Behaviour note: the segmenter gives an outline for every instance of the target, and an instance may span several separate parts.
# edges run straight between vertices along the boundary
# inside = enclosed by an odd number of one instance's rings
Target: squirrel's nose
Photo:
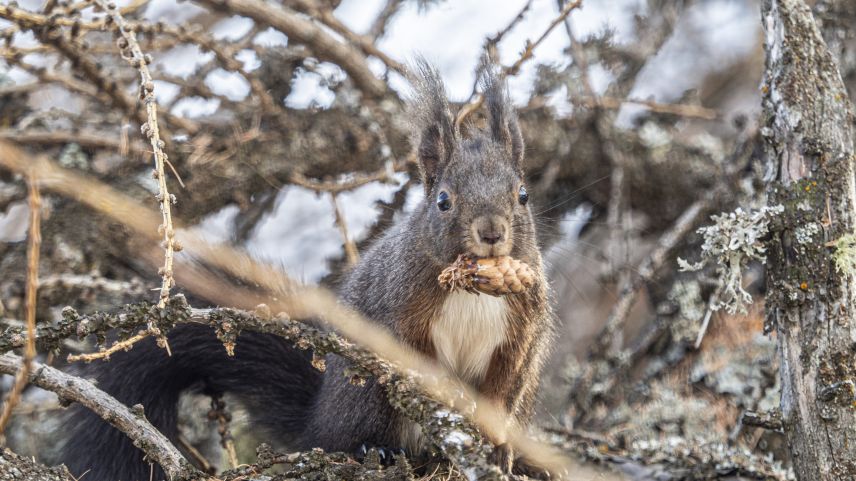
[[[471,228],[472,237],[476,244],[472,247],[476,255],[487,255],[495,249],[500,249],[507,245],[509,238],[509,227],[507,221],[500,216],[496,215],[486,215],[478,217],[474,220]]]
[[[502,238],[502,234],[498,231],[493,229],[484,231],[479,229],[479,235],[482,241],[487,244],[492,245],[497,244]]]

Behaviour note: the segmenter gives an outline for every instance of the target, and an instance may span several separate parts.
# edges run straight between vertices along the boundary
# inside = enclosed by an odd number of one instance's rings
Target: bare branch
[[[352,44],[355,45],[368,55],[374,56],[382,61],[390,68],[403,75],[407,75],[407,70],[405,66],[399,62],[393,59],[376,47],[372,38],[367,36],[357,34],[351,30],[335,17],[332,10],[328,8],[320,7],[315,0],[293,0],[293,3],[303,12],[318,19],[327,26],[341,35]]]
[[[127,435],[153,460],[159,464],[172,479],[191,479],[202,477],[167,439],[145,419],[142,407],[138,405],[130,409],[111,396],[103,392],[88,381],[67,374],[54,368],[34,362],[28,378],[29,382],[44,389],[55,393],[61,397],[81,404]],[[0,356],[0,374],[14,374],[22,361],[20,357],[7,353]]]

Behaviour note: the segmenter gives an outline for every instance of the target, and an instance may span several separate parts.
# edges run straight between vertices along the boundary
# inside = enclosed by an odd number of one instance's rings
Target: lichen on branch
[[[743,271],[750,261],[757,261],[762,263],[766,261],[766,248],[763,239],[769,232],[770,221],[785,210],[782,206],[765,206],[759,209],[746,211],[738,207],[735,211],[711,216],[713,224],[696,230],[705,238],[701,248],[701,261],[692,263],[678,257],[678,263],[681,271],[699,271],[710,263],[717,266],[718,283],[716,292],[717,300],[711,303],[712,310],[718,310],[724,307],[728,313],[733,314],[737,312],[746,313],[746,306],[752,304],[752,296],[742,286]]]

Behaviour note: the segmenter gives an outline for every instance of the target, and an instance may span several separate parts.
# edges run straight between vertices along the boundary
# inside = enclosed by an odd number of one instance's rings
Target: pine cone
[[[450,266],[443,270],[438,278],[440,285],[444,288],[451,291],[462,289],[472,293],[484,293],[496,296],[521,293],[532,286],[535,280],[535,275],[532,269],[526,264],[519,260],[506,256],[487,258],[474,258],[467,255],[459,255],[456,261]]]

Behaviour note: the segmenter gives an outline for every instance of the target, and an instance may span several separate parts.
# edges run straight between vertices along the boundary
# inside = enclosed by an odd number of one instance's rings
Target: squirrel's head
[[[486,64],[482,71],[481,81],[489,128],[465,140],[461,138],[450,110],[443,83],[436,70],[423,60],[415,66],[415,95],[411,103],[410,118],[413,124],[412,139],[417,152],[426,199],[422,209],[426,238],[424,246],[439,264],[452,262],[460,254],[470,254],[481,257],[522,254],[525,258],[528,250],[536,249],[534,229],[522,168],[524,144],[515,112],[508,96],[506,86]]]

